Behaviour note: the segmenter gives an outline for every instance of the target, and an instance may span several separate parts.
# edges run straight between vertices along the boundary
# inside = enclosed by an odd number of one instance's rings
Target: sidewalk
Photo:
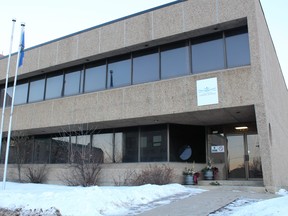
[[[231,202],[238,198],[262,199],[269,199],[273,198],[278,197],[277,195],[265,192],[264,187],[258,187],[236,186],[195,186],[195,188],[203,189],[207,191],[197,195],[181,200],[176,201],[169,204],[161,206],[146,212],[139,214],[139,216],[154,216],[158,215],[165,216],[206,216],[215,211],[225,206]]]

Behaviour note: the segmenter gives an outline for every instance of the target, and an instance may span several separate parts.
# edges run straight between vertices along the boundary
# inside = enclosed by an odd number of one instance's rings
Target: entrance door
[[[262,178],[262,169],[261,165],[260,152],[258,140],[258,135],[254,134],[238,134],[236,135],[228,135],[227,138],[228,142],[227,147],[228,147],[227,152],[227,158],[228,178],[233,179],[245,179],[258,178]]]

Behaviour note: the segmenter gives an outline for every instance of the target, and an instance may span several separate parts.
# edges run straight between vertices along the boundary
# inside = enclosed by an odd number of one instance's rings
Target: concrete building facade
[[[24,64],[20,69],[17,83],[13,124],[13,130],[21,132],[34,138],[33,145],[29,147],[27,163],[48,163],[52,171],[49,177],[50,182],[57,182],[56,172],[65,170],[65,164],[71,160],[68,149],[78,145],[95,147],[103,152],[104,160],[101,184],[113,184],[112,178],[128,169],[140,169],[150,164],[167,164],[176,170],[176,182],[182,182],[182,170],[194,162],[197,170],[201,170],[210,158],[219,169],[218,179],[229,179],[262,180],[266,188],[271,191],[288,186],[288,177],[286,173],[288,166],[287,156],[288,152],[288,114],[287,110],[288,100],[287,89],[262,9],[259,0],[180,0],[162,6],[72,34],[25,50]],[[4,89],[7,56],[0,59],[0,85]],[[11,71],[15,70],[17,55],[12,55]],[[8,130],[8,106],[5,118],[5,132]],[[9,178],[13,180],[13,164],[10,164]],[[10,81],[12,85],[14,75],[10,74]],[[11,86],[6,95],[11,96]]]

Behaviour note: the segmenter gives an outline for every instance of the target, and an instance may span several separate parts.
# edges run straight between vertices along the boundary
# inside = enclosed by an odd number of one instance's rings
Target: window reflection
[[[108,73],[109,71],[107,83],[107,88],[111,88],[124,86],[132,84],[131,83],[131,60],[129,56],[128,57],[124,57],[120,59],[112,60],[109,62],[108,67]]]
[[[85,74],[85,87],[84,92],[90,92],[105,89],[106,85],[106,64],[102,64],[104,65],[95,66],[91,66],[86,69]]]
[[[223,38],[219,38],[198,43],[192,45],[192,69],[193,73],[197,73],[215,70],[220,69],[224,69],[225,65],[224,56],[224,45]]]
[[[136,54],[133,55],[133,84],[137,84],[141,83],[154,81],[159,80],[159,56],[157,48],[156,51],[154,48],[154,50],[143,52]]]
[[[28,87],[28,83],[24,83],[24,84],[17,85],[15,90],[15,94],[14,103],[16,105],[27,103]],[[8,88],[7,89],[6,106],[11,106],[13,93],[13,86],[12,86]]]
[[[30,82],[29,95],[29,100],[27,101],[31,102],[35,102],[43,100],[44,96],[45,80],[46,79],[42,79],[40,80],[32,81]]]
[[[28,102],[42,101],[45,92],[44,100],[79,94],[83,92],[89,92],[102,90],[108,88],[112,88],[148,82],[191,74],[191,72],[195,74],[220,69],[250,65],[250,57],[249,40],[247,27],[245,27],[224,32],[169,44],[162,45],[151,49],[136,52],[98,61],[84,65],[77,66],[67,70],[65,73],[58,71],[57,75],[47,77],[46,79],[42,79],[43,76],[39,76],[30,80],[26,80],[26,83],[23,82],[16,87],[15,105],[27,103],[28,90],[29,92]],[[7,91],[7,97],[6,104],[10,107],[12,100],[12,93],[13,87],[9,87]],[[1,94],[2,100],[4,95],[4,89],[1,89]],[[82,70],[86,66],[85,75]]]
[[[33,163],[39,163],[46,164],[50,162],[49,160],[50,154],[50,145],[51,139],[47,138],[36,138],[34,141],[34,150],[33,159]]]
[[[250,65],[250,55],[249,42],[248,33],[243,33],[245,34],[239,34],[233,35],[233,34],[227,37],[226,38],[226,44],[227,60],[228,68],[246,65]]]
[[[136,129],[130,129],[124,132],[123,141],[123,162],[138,162],[138,143],[139,135],[138,128],[134,128]]]
[[[60,75],[56,76],[47,78],[46,91],[45,99],[49,99],[61,97],[62,96],[63,84],[63,75]]]
[[[161,78],[164,79],[175,77],[183,75],[189,74],[190,69],[189,67],[190,63],[189,58],[189,47],[185,44],[187,43],[181,43],[179,44],[174,44],[169,46],[165,46],[161,48]]]
[[[149,126],[151,127],[146,127],[141,130],[140,137],[140,161],[143,162],[163,161],[167,161],[167,134],[165,126],[155,126],[153,127]]]
[[[113,161],[113,133],[105,133],[103,134],[97,134],[93,135],[92,146],[92,151],[93,151],[100,157],[104,157],[103,159],[104,163],[112,163]]]
[[[6,97],[6,106],[11,106],[12,102],[13,90],[13,85],[12,87],[8,87],[6,93],[7,94]]]
[[[124,145],[123,141],[124,137],[124,133],[122,132],[117,132],[119,133],[115,133],[115,145],[114,143],[115,148],[113,149],[115,149],[114,154],[114,162],[119,163],[123,161],[123,145]]]
[[[81,71],[77,71],[75,72],[67,73],[65,74],[64,87],[64,96],[68,96],[78,94],[81,92],[81,86],[82,88],[81,81]]]
[[[51,141],[51,154],[50,163],[54,164],[59,163],[68,163],[68,156],[70,152],[70,141],[69,136],[65,136],[67,137],[53,137]]]
[[[20,135],[21,136],[15,135],[17,136],[13,137],[10,143],[9,162],[9,163],[22,164],[28,164],[32,163],[33,147],[33,142],[31,139],[25,138]],[[7,140],[6,143],[7,145]]]

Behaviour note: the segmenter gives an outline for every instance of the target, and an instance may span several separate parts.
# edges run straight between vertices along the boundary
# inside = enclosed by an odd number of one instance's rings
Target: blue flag
[[[24,32],[23,30],[21,37],[21,41],[20,45],[21,47],[19,61],[18,67],[22,66],[23,62],[24,54],[25,41]]]

